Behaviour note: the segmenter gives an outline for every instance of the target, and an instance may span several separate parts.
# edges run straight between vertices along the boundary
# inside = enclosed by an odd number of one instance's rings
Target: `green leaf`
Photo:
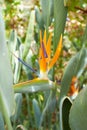
[[[9,49],[13,52],[16,50],[17,44],[17,32],[14,30],[12,30],[10,34],[10,39],[9,37],[8,45]]]
[[[36,126],[38,129],[39,127],[41,115],[41,113],[39,105],[36,99],[33,99],[33,104],[34,114]]]
[[[69,120],[70,125],[71,129],[72,130],[87,130],[87,87],[86,87],[84,88],[82,89],[84,90],[81,90],[73,103],[73,104],[70,111]]]
[[[48,27],[52,21],[53,15],[53,10],[54,0],[41,0],[42,13],[42,17],[45,25],[46,27],[47,30],[48,28]]]
[[[14,110],[14,95],[12,86],[13,84],[13,77],[11,68],[9,59],[8,52],[6,44],[5,35],[5,30],[4,23],[1,12],[1,8],[0,10],[0,26],[1,24],[0,31],[0,102],[1,100],[0,105],[0,109],[1,107],[0,111],[5,115],[5,111],[3,110],[6,110],[6,114],[7,113],[9,117],[11,116]]]
[[[22,108],[21,110],[22,106],[22,94],[20,93],[16,93],[15,96],[16,106],[14,115],[11,117],[11,119],[13,122],[13,124],[15,124],[20,115]]]
[[[28,126],[31,126],[29,127],[33,126],[34,123],[32,114],[31,110],[32,112],[31,108],[32,110],[30,103],[31,105],[32,99],[28,96],[31,96],[29,94],[25,94],[27,103],[27,107],[28,115],[28,119],[29,123],[28,121]]]
[[[75,75],[78,77],[80,77],[86,66],[87,62],[87,49],[86,48],[82,48],[80,52],[77,54],[78,60],[76,61],[78,61],[76,66],[75,69]],[[79,53],[79,57],[78,55]]]
[[[40,30],[43,30],[44,28],[44,22],[42,16],[42,14],[37,6],[35,8],[35,12],[36,22],[38,23]]]
[[[37,78],[37,79],[26,81],[28,82],[24,82],[22,83],[16,84],[13,86],[14,88],[15,93],[32,93],[40,91],[48,90],[53,88],[54,84],[53,82],[48,80],[42,79]]]
[[[50,117],[51,119],[51,115],[53,111],[54,112],[56,105],[56,90],[54,89],[55,90],[51,90],[47,101],[42,113],[40,121],[40,127],[47,113],[49,115],[48,119]],[[49,120],[50,122],[50,119]]]
[[[12,66],[13,71],[15,68],[14,60],[14,56],[12,55],[11,51],[12,52],[15,53],[17,45],[17,34],[15,30],[12,30],[10,34],[10,37],[8,43],[8,47],[11,52],[9,52],[11,53],[9,53]]]
[[[69,97],[66,96],[62,98],[60,104],[60,109],[59,107],[60,111],[60,129],[63,130],[70,130],[69,121],[69,113],[72,103]]]
[[[63,96],[67,95],[67,94],[69,90],[72,79],[74,76],[79,77],[81,75],[85,68],[87,63],[86,56],[87,58],[87,51],[84,47],[82,50],[81,48],[81,51],[76,54],[76,55],[72,57],[67,66],[64,73],[61,83],[61,88],[59,102],[60,100]]]
[[[56,105],[56,90],[54,90],[50,91],[50,93],[48,99],[46,103],[46,105],[44,109],[44,111],[47,111],[52,113],[53,112],[54,112]]]
[[[34,31],[35,17],[35,11],[31,11],[29,22],[28,28],[25,40],[25,45],[23,53],[23,59],[25,59],[27,55],[31,44],[34,39]]]
[[[84,32],[82,40],[83,42],[83,47],[85,45],[87,48],[87,23],[86,25],[85,32]]]
[[[18,59],[15,57],[14,58],[14,54],[13,57],[12,57],[14,61],[14,67],[15,65],[14,72],[14,83],[18,83],[19,79],[20,79],[21,70],[22,66],[22,62],[21,64]],[[22,54],[23,50],[22,52],[23,47],[22,43],[19,48],[19,51],[15,51],[16,56],[20,57],[21,58],[22,58]]]
[[[57,46],[60,38],[60,35],[63,34],[65,26],[66,19],[67,15],[67,7],[64,7],[64,0],[54,0],[54,46],[53,44],[54,48],[54,53],[55,51]]]
[[[43,33],[44,29],[46,29],[47,35],[48,38],[48,28],[50,25],[53,19],[54,15],[54,0],[40,0],[41,6],[41,12],[40,9],[37,7],[35,7],[35,12],[36,20],[39,26],[40,30],[42,30]]]

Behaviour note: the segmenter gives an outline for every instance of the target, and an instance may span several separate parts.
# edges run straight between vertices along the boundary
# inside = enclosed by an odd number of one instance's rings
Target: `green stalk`
[[[5,121],[7,125],[8,130],[13,130],[10,119],[9,115],[6,108],[5,102],[4,102],[2,94],[0,92],[0,101],[2,105],[1,106],[2,113],[4,117]]]
[[[47,112],[48,122],[48,130],[51,130],[52,122],[51,121],[52,117],[52,113],[50,111],[48,114]]]
[[[64,0],[54,0],[54,33],[53,48],[53,53],[55,53],[57,47],[61,34],[65,33],[64,32],[65,24],[66,23],[67,11],[68,8],[64,6]],[[55,71],[54,70],[55,66],[54,65],[53,72],[53,77],[52,75],[53,79],[54,80]]]
[[[10,120],[10,119],[6,110],[5,108],[4,116],[8,129],[9,130],[13,130]]]
[[[27,107],[27,108],[29,121],[30,121],[29,124],[29,128],[31,124],[32,127],[33,125],[32,116],[30,110],[30,108],[29,101],[30,103],[28,94],[26,94]]]

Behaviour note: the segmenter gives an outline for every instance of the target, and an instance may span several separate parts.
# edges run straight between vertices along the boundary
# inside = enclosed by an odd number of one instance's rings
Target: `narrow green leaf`
[[[36,127],[39,128],[40,121],[41,115],[41,113],[39,105],[36,99],[33,99],[32,103],[33,102],[34,115],[35,119]]]
[[[65,96],[67,97],[63,97],[61,100],[60,105],[60,130],[70,130],[69,121],[69,113],[72,103],[70,99],[68,98],[70,97]]]
[[[85,45],[87,48],[87,24],[85,30],[85,31],[83,35],[82,41],[83,43],[83,47]]]
[[[69,120],[70,125],[71,129],[72,130],[87,130],[87,87],[86,87],[84,88],[82,89],[84,90],[81,90],[73,103],[73,104],[70,111]]]
[[[14,88],[15,93],[34,93],[34,92],[48,90],[53,88],[54,84],[53,82],[48,80],[42,79],[36,79],[32,80],[29,80],[29,81],[17,84],[16,84],[13,86]]]
[[[86,48],[82,48],[80,52],[79,53],[78,60],[77,64],[75,68],[75,72],[77,77],[81,77],[80,76],[84,70],[87,64],[87,49]]]
[[[40,29],[41,30],[45,29],[44,28],[44,22],[42,16],[42,14],[37,6],[35,8],[35,12],[36,22],[37,22]]]
[[[40,121],[40,127],[47,113],[51,115],[48,116],[51,116],[52,112],[54,112],[56,105],[56,90],[54,89],[55,90],[51,90],[47,101],[42,113]],[[50,120],[50,119],[49,118],[49,120]]]
[[[34,123],[32,114],[31,110],[32,112],[31,108],[32,110],[30,103],[31,105],[32,100],[29,96],[29,94],[24,95],[26,96],[27,106],[28,115],[28,119],[29,123],[28,122],[29,129],[32,125],[33,126]]]
[[[48,27],[52,21],[53,15],[53,10],[54,0],[41,0],[42,13],[42,17],[45,25],[46,27],[47,30],[48,28]]]
[[[15,61],[14,61],[14,57],[11,52],[15,53],[16,50],[18,45],[18,43],[17,43],[17,32],[14,30],[11,31],[9,40],[8,41],[8,47],[10,51],[9,51],[10,60],[12,65],[13,72],[15,70]],[[11,51],[11,52],[10,52]]]
[[[1,8],[0,10],[0,26],[1,24],[0,31],[0,92],[1,94],[0,99],[1,97],[0,101],[1,100],[5,103],[3,103],[4,106],[1,106],[2,105],[2,103],[0,106],[2,107],[1,108],[0,110],[2,113],[5,106],[7,112],[9,116],[11,116],[14,110],[14,95],[12,86],[13,84],[13,77],[11,68],[9,59],[8,54],[6,43],[5,36],[5,30],[4,23],[1,12]]]
[[[14,67],[15,65],[14,72],[14,82],[15,84],[18,83],[18,82],[20,78],[21,71],[22,65],[17,58],[14,57],[14,54],[12,57],[14,60]],[[15,51],[16,56],[20,57],[21,58],[22,58],[22,54],[23,50],[21,49],[23,49],[23,45],[21,44],[19,48],[19,51]]]
[[[9,113],[8,107],[6,103],[9,103],[5,101],[4,98],[5,98],[1,90],[0,92],[0,110],[3,116],[6,123],[8,129],[11,130],[12,130],[12,125],[11,124],[10,117],[12,113],[10,111]],[[10,110],[11,110],[11,109],[10,108]],[[11,113],[11,114],[10,115],[10,113]]]
[[[35,11],[31,11],[29,22],[28,28],[25,40],[25,45],[23,53],[23,59],[25,59],[27,55],[31,44],[34,39],[34,31],[35,17]]]
[[[14,115],[11,117],[12,122],[13,120],[13,126],[15,124],[20,115],[22,108],[21,110],[22,106],[22,94],[20,93],[16,93],[15,96],[16,106]]]
[[[64,0],[54,0],[54,46],[53,44],[54,48],[54,53],[55,51],[60,38],[60,35],[63,34],[66,20],[67,14],[67,7],[64,7]]]
[[[14,30],[12,30],[10,34],[10,39],[9,37],[8,45],[9,49],[13,52],[16,50],[17,42],[17,32]]]

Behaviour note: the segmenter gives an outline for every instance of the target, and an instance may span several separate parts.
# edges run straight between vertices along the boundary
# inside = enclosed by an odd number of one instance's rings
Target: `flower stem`
[[[10,119],[7,109],[4,99],[1,93],[0,94],[0,98],[1,106],[1,110],[2,114],[4,117],[8,130],[13,130]]]

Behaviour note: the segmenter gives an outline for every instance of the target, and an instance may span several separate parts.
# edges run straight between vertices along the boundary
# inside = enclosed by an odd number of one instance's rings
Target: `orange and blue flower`
[[[46,77],[44,78],[47,78],[47,75],[49,71],[53,66],[56,62],[60,55],[60,54],[62,47],[62,36],[61,34],[60,40],[57,47],[56,51],[52,59],[51,56],[51,46],[52,34],[51,32],[47,41],[46,37],[46,31],[44,32],[44,36],[42,40],[42,35],[40,31],[40,49],[39,54],[40,52],[39,56],[39,60],[40,72],[40,77],[42,78]]]

